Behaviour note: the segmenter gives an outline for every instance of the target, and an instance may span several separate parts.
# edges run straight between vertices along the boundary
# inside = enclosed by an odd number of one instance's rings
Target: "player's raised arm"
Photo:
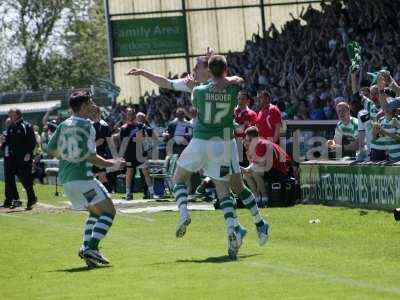
[[[169,89],[173,89],[172,81],[167,78],[164,76],[150,72],[146,70],[137,68],[131,68],[126,74],[126,75],[143,76],[157,85],[162,88]]]

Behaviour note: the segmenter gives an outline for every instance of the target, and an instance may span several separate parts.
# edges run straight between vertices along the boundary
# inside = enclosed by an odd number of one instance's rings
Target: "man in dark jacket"
[[[32,166],[33,152],[36,144],[36,140],[33,128],[31,124],[23,120],[21,111],[18,109],[11,109],[8,114],[11,122],[16,125],[8,127],[4,140],[4,147],[8,147],[9,161],[9,171],[4,181],[12,183],[15,179],[16,174],[26,191],[28,200],[26,209],[31,210],[33,206],[37,201],[37,199],[33,187]]]
[[[16,125],[12,123],[10,118],[6,118],[6,127],[1,137],[1,148],[4,154],[4,178],[8,178],[10,180],[5,180],[5,199],[2,207],[7,208],[13,208],[21,206],[21,202],[19,199],[19,195],[17,189],[15,180],[15,176],[10,176],[9,174],[11,169],[10,166],[10,156],[8,147],[5,142],[5,138],[7,134],[7,129]]]

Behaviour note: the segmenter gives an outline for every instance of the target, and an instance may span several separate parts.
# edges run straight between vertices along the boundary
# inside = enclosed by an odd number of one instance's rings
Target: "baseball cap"
[[[387,103],[385,104],[384,109],[390,111],[396,110],[400,108],[400,97],[395,97],[397,98],[389,98],[387,99]]]

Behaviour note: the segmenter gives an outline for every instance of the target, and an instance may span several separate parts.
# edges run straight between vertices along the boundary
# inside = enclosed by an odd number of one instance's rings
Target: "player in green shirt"
[[[178,167],[174,177],[175,184],[174,191],[180,214],[176,234],[178,238],[186,233],[186,228],[191,222],[187,208],[187,188],[185,182],[190,178],[191,174],[202,169],[205,175],[211,177],[215,184],[221,207],[224,212],[229,242],[228,253],[231,258],[235,259],[241,243],[241,237],[237,230],[238,224],[233,200],[230,196],[230,177],[234,174],[241,174],[236,142],[233,133],[233,112],[236,105],[239,87],[232,85],[219,89],[225,79],[227,68],[225,57],[218,55],[213,55],[209,61],[209,69],[212,76],[211,80],[206,84],[195,87],[192,94],[193,104],[197,111],[197,121],[193,131],[193,138],[180,157],[177,163]],[[264,233],[266,238],[268,231],[268,226],[258,213],[258,220],[260,231]]]
[[[210,81],[210,72],[208,66],[208,58],[214,54],[208,48],[207,56],[203,56],[197,57],[195,65],[193,69],[193,77],[188,76],[187,78],[171,80],[161,75],[157,74],[141,69],[133,68],[128,71],[127,75],[143,76],[154,83],[163,88],[191,93],[195,87],[201,83],[206,84]],[[268,234],[268,226],[263,218],[257,205],[254,196],[248,187],[244,183],[242,175],[239,171],[239,173],[232,173],[230,177],[230,186],[232,190],[243,203],[251,214],[256,228],[260,246],[266,245]],[[179,184],[175,186],[175,194],[181,217],[176,230],[176,236],[181,238],[185,234],[187,225],[190,223],[190,220],[186,220],[187,212],[187,188],[185,184],[185,179],[188,174],[182,171],[177,173],[179,177]],[[222,84],[224,86],[228,86],[240,83],[244,81],[240,77],[235,76],[231,77],[224,77]],[[247,231],[239,224],[236,228],[240,239],[245,236]],[[233,116],[233,110],[229,113]],[[223,109],[219,113],[223,113]],[[208,109],[206,106],[204,109]]]
[[[91,169],[93,165],[105,168],[110,168],[119,169],[124,166],[124,161],[120,159],[106,160],[96,154],[95,131],[90,120],[86,119],[91,116],[95,106],[88,92],[80,91],[72,94],[69,100],[69,105],[72,111],[72,116],[60,124],[51,139],[48,146],[49,155],[59,157],[59,176],[64,188],[64,192],[71,201],[73,208],[78,209],[86,208],[90,214],[84,226],[84,233],[83,244],[79,253],[80,257],[84,259],[89,267],[96,267],[98,263],[107,264],[110,262],[98,251],[98,244],[104,238],[112,224],[116,212],[114,206],[106,189],[93,175]]]

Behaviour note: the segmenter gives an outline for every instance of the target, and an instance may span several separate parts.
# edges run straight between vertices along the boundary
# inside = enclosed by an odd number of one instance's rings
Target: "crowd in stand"
[[[251,98],[255,97],[258,89],[267,89],[271,94],[273,103],[279,107],[284,119],[313,120],[338,119],[335,110],[336,104],[344,99],[346,103],[352,95],[350,69],[350,62],[346,49],[347,44],[353,40],[358,42],[362,49],[362,62],[360,68],[359,82],[364,86],[371,80],[370,74],[383,69],[390,70],[395,81],[400,82],[400,54],[397,50],[397,46],[400,42],[400,22],[397,14],[400,10],[400,5],[398,1],[385,0],[381,1],[368,0],[363,1],[347,0],[339,1],[322,2],[320,11],[309,6],[301,11],[299,19],[294,17],[279,30],[272,24],[263,37],[254,33],[252,40],[247,41],[243,52],[229,54],[227,58],[231,74],[245,78],[245,87]],[[160,88],[159,94],[146,94],[140,100],[138,110],[147,113],[150,121],[166,124],[175,117],[174,112],[178,106],[190,110],[190,96],[186,93],[168,91]],[[125,104],[114,108],[113,113],[119,118],[118,113]],[[258,110],[257,104],[252,100],[250,106],[253,110]],[[180,77],[186,77],[185,73]]]
[[[313,120],[339,119],[334,137],[326,143],[330,157],[346,156],[375,161],[385,160],[400,161],[400,122],[396,116],[400,101],[396,96],[400,96],[400,53],[396,50],[400,40],[400,19],[395,12],[400,12],[400,2],[387,0],[378,1],[368,0],[363,1],[347,0],[322,2],[320,11],[310,7],[301,11],[300,18],[294,18],[285,24],[280,32],[272,25],[262,37],[254,33],[252,40],[246,42],[244,51],[240,53],[230,53],[227,58],[230,74],[244,78],[244,86],[238,97],[238,106],[235,112],[236,138],[244,143],[246,137],[245,130],[255,125],[257,132],[250,130],[250,137],[259,136],[278,145],[284,119]],[[109,134],[119,144],[126,126],[137,126],[138,131],[156,140],[157,158],[163,159],[168,154],[180,154],[191,138],[191,133],[197,112],[191,106],[190,93],[159,88],[159,93],[144,94],[137,104],[122,102],[113,104],[111,108],[101,111],[109,129]],[[361,48],[361,62],[355,69],[351,67],[347,46],[352,41],[357,41]],[[52,123],[46,121],[41,144],[45,154],[46,142],[52,130]],[[140,167],[152,194],[152,186],[145,167],[136,161],[132,161],[134,168]],[[168,141],[173,141],[172,153],[165,152]],[[244,171],[247,182],[257,181]],[[127,178],[127,187],[132,183],[131,173]],[[247,155],[241,155],[246,166]],[[151,144],[143,151],[150,152]],[[126,197],[131,197],[129,189]],[[264,191],[260,191],[260,197],[264,195]],[[179,77],[186,77],[185,73]]]

